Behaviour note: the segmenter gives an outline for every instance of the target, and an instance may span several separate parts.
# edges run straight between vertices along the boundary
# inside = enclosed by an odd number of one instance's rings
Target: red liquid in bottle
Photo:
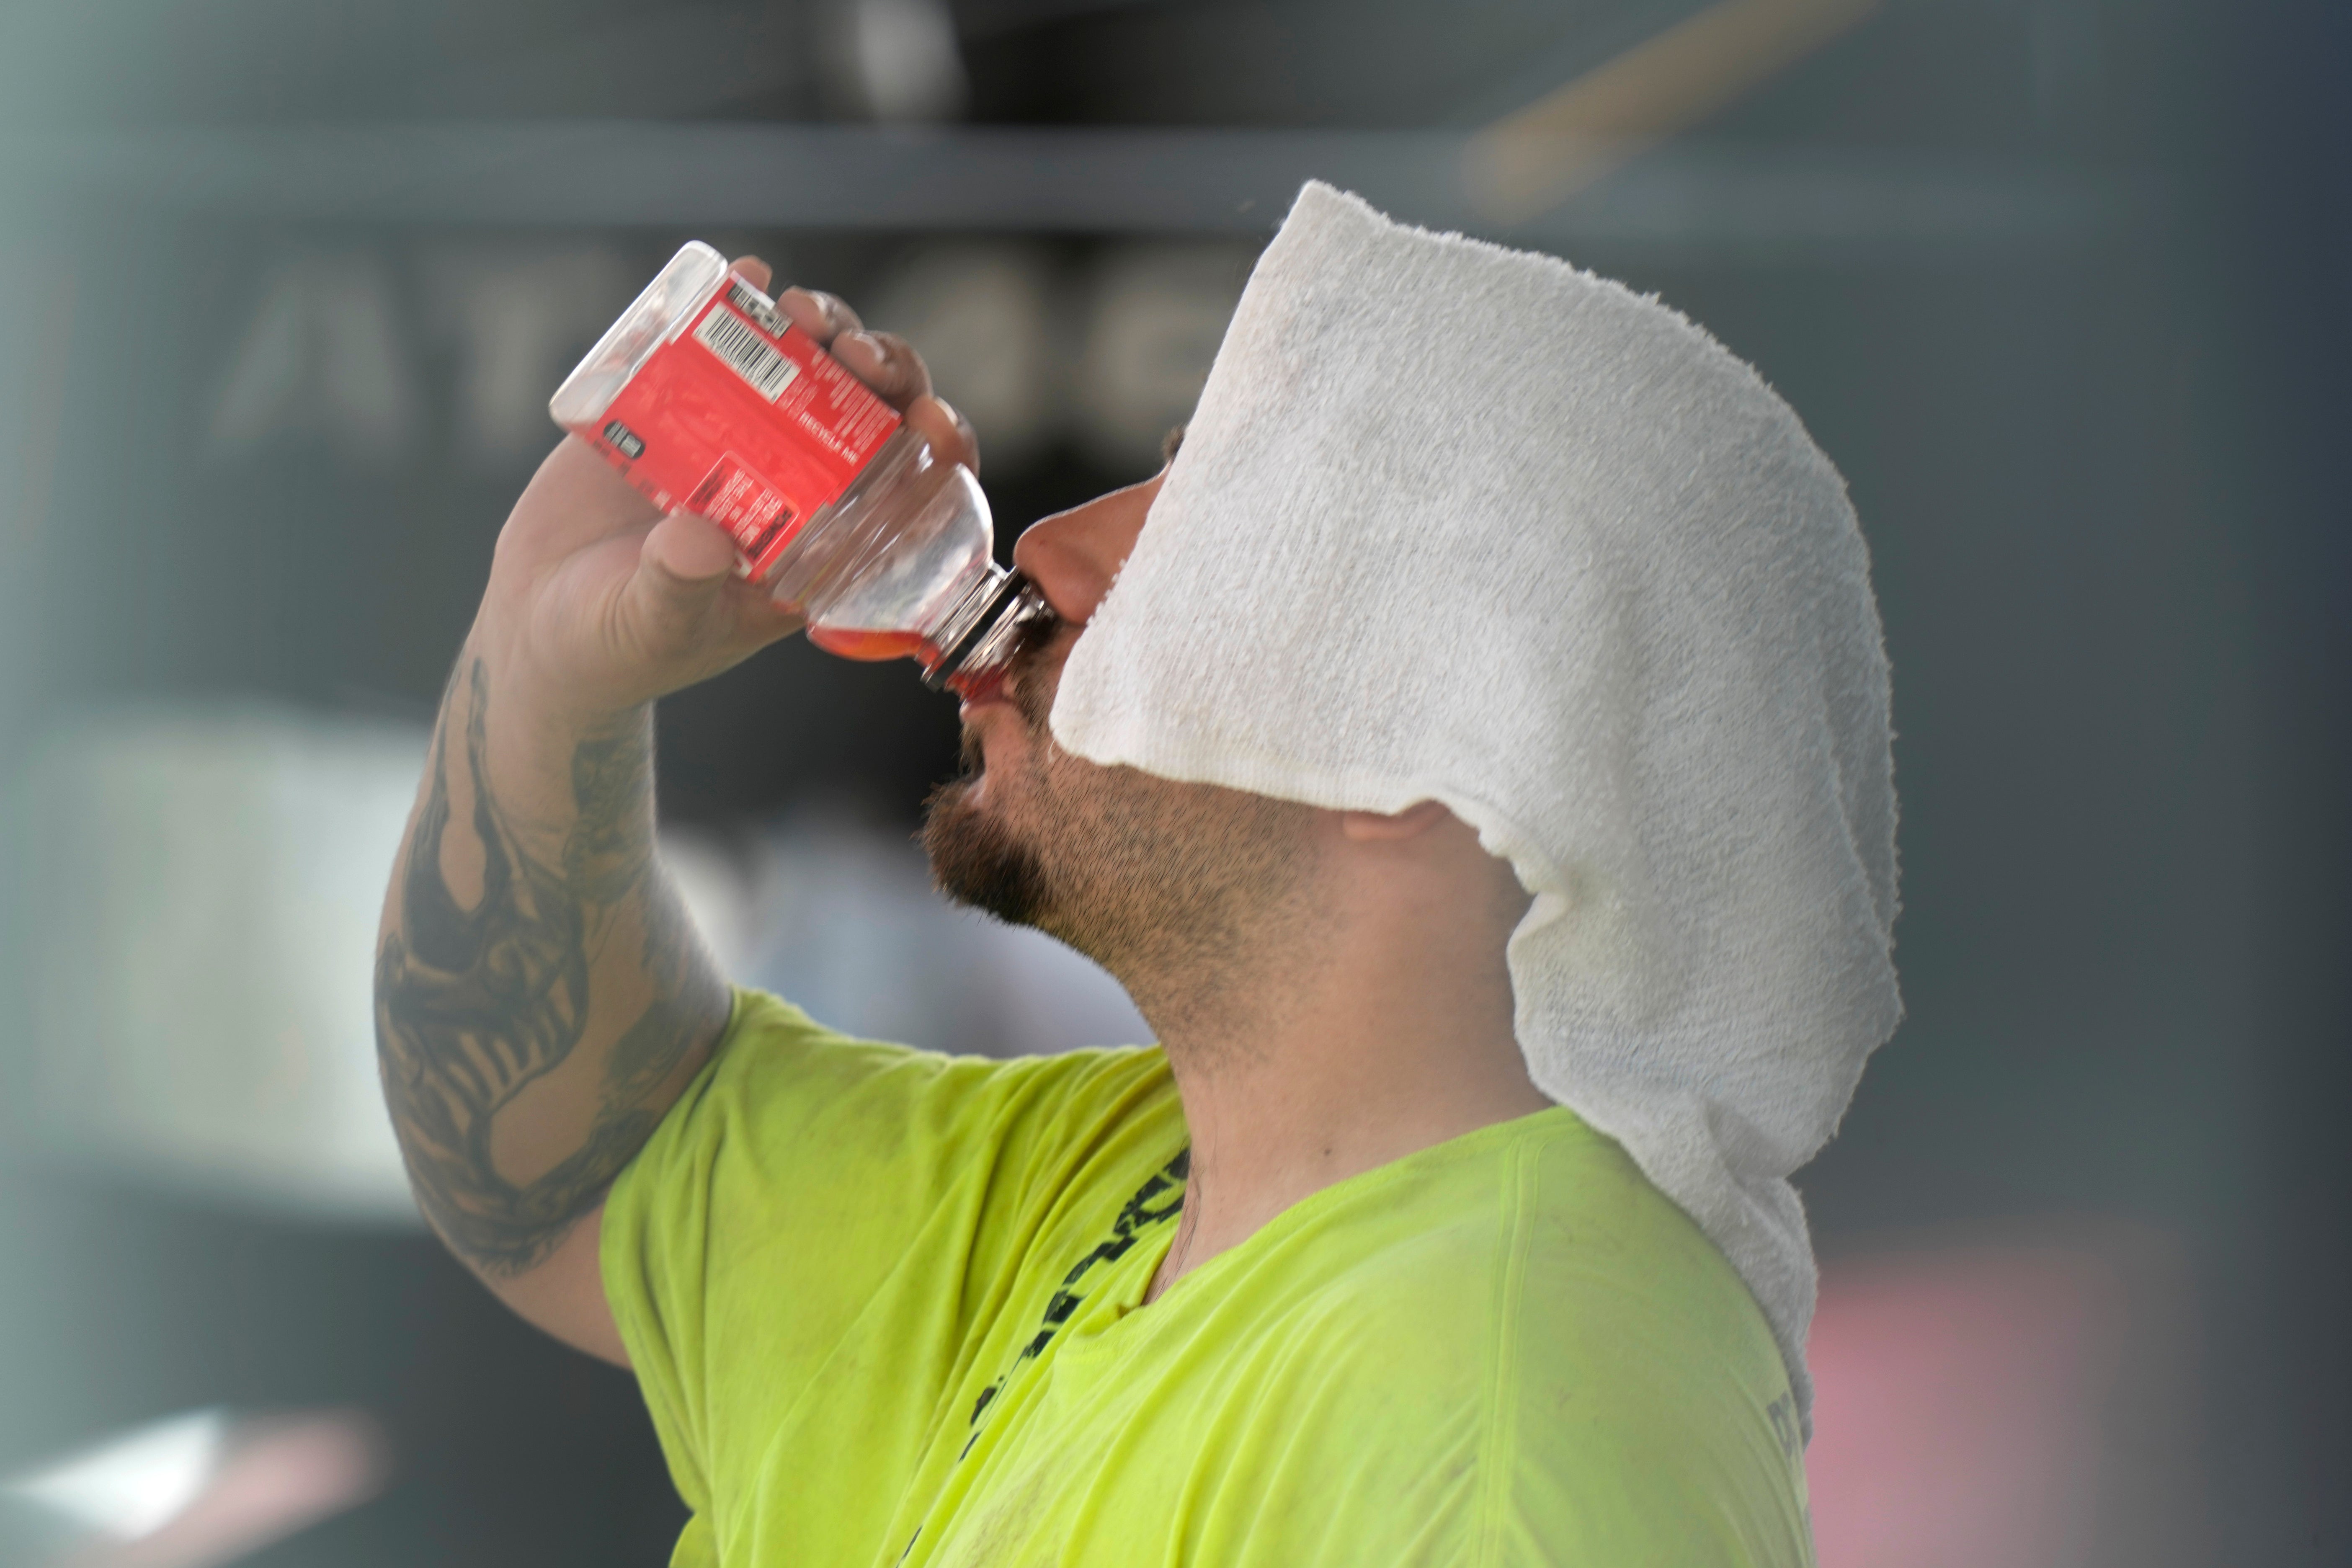
[[[879,661],[909,657],[918,658],[927,669],[938,662],[939,654],[919,632],[838,627],[814,624],[807,627],[807,636],[814,644],[837,656],[858,661]]]
[[[920,632],[855,628],[812,625],[805,629],[811,642],[835,655],[859,661],[883,661],[899,658],[915,658],[927,671],[934,668],[941,656]],[[968,702],[978,703],[995,698],[1002,689],[1005,671],[1000,667],[957,672],[943,683]]]

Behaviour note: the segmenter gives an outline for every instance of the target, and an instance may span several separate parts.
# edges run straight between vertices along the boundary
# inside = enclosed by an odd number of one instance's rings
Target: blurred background
[[[1307,175],[1351,187],[1402,218],[1546,249],[1659,293],[1762,368],[1845,471],[1871,542],[1895,675],[1908,1021],[1871,1068],[1841,1139],[1801,1178],[1825,1262],[1812,1507],[1825,1566],[2352,1563],[2347,899],[2352,587],[2343,478],[2352,335],[2352,13],[2328,0],[405,0],[363,7],[284,0],[6,0],[0,68],[0,1563],[661,1563],[681,1516],[630,1383],[510,1321],[416,1225],[375,1095],[368,995],[376,905],[438,696],[509,504],[553,438],[544,400],[599,331],[683,239],[758,253],[915,340],[982,435],[1001,545],[1031,519],[1144,475],[1196,394],[1254,257]],[[852,1030],[997,1054],[1143,1037],[1118,987],[1059,947],[944,910],[908,838],[926,789],[953,768],[954,711],[902,666],[852,666],[793,640],[662,710],[664,830],[700,915],[738,971]]]

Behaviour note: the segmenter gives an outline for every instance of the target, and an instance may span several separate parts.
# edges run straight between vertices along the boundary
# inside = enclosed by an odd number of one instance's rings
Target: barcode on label
[[[695,338],[706,345],[766,399],[773,402],[799,373],[799,366],[783,355],[757,331],[726,308],[711,309],[694,331]]]
[[[788,328],[789,321],[773,304],[737,279],[730,282],[727,297],[745,316],[763,328],[771,336],[782,337]]]

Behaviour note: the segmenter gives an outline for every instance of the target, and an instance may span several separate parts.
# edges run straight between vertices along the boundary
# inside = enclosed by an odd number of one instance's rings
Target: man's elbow
[[[473,1271],[502,1302],[529,1323],[573,1348],[626,1370],[631,1364],[604,1291],[599,1258],[603,1210],[601,1204],[572,1225],[567,1234],[533,1267],[507,1274],[473,1265]]]

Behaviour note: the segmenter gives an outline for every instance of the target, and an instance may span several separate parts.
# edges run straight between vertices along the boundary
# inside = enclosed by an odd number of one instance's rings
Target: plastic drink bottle
[[[559,387],[549,405],[556,424],[587,442],[663,510],[688,510],[726,527],[737,543],[738,571],[806,621],[811,641],[848,658],[918,658],[927,683],[967,693],[995,683],[1024,625],[1044,604],[1024,577],[992,561],[992,521],[984,494],[968,468],[939,459],[926,440],[706,245],[691,241],[671,259]]]

